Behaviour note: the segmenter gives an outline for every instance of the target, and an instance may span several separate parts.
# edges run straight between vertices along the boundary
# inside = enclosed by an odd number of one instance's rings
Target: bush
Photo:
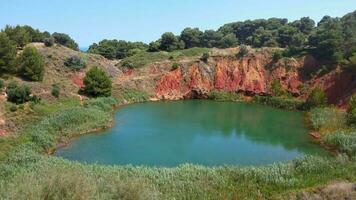
[[[267,105],[279,108],[291,110],[304,110],[304,102],[300,100],[294,98],[286,97],[277,97],[259,96],[255,96],[253,100],[256,103],[264,105]]]
[[[210,93],[208,97],[210,99],[218,101],[237,101],[241,100],[242,96],[240,94],[233,92],[217,91],[215,90],[211,92]]]
[[[17,106],[15,105],[11,105],[10,108],[10,112],[16,112],[17,110]]]
[[[347,120],[349,125],[354,126],[356,126],[356,94],[354,94],[350,99],[349,103],[349,107],[347,111],[348,116],[348,120]]]
[[[173,71],[179,68],[179,64],[176,62],[175,61],[172,65],[171,71],[172,70]]]
[[[54,97],[58,98],[60,94],[60,89],[61,89],[59,85],[57,84],[53,84],[52,87],[51,93]]]
[[[48,37],[50,38],[45,38],[44,41],[44,43],[46,47],[50,47],[54,45],[55,41],[56,40],[52,37]]]
[[[0,80],[0,91],[4,88],[5,84],[3,80],[1,78]]]
[[[84,78],[84,82],[85,86],[83,90],[83,91],[86,95],[96,97],[105,96],[109,96],[111,95],[112,83],[110,79],[105,72],[101,69],[95,66],[87,72],[85,77]]]
[[[210,56],[211,55],[207,52],[203,53],[203,54],[201,58],[202,61],[206,63],[206,61],[207,63]]]
[[[122,66],[126,68],[133,69],[134,68],[134,64],[131,62],[127,60],[125,60],[122,62]]]
[[[30,93],[31,95],[31,91],[29,86],[25,85],[18,86],[17,82],[10,82],[6,90],[7,96],[8,96],[7,100],[10,102],[16,103],[17,104],[21,104],[31,100]]]
[[[88,108],[94,108],[99,109],[105,111],[111,111],[113,108],[117,103],[116,99],[112,97],[99,97],[101,98],[91,99],[89,100],[84,103],[84,106]]]
[[[354,157],[356,156],[356,132],[352,132],[350,133],[343,131],[336,131],[338,132],[331,133],[327,135],[324,139],[325,144],[332,146],[334,146],[341,150],[341,152],[347,153],[349,156]]]
[[[77,71],[85,68],[86,67],[86,63],[84,59],[78,56],[74,55],[68,58],[67,59],[64,63],[64,65],[74,70],[78,70]]]
[[[13,61],[15,60],[16,54],[16,46],[13,41],[11,41],[7,34],[0,32],[0,73],[12,73],[16,71],[17,70],[13,69]]]
[[[325,106],[327,103],[327,97],[325,93],[320,87],[316,87],[316,88],[312,90],[312,91],[309,95],[306,102],[306,105],[308,108],[319,107]]]
[[[272,58],[274,62],[276,62],[282,58],[284,57],[284,51],[280,50],[277,50],[273,52],[273,54]]]
[[[240,49],[239,51],[236,55],[237,58],[241,58],[245,56],[249,53],[249,51],[247,47],[248,46],[242,45],[241,44]]]
[[[276,79],[272,81],[271,86],[271,90],[274,96],[286,96],[288,93],[287,92],[282,86],[279,80]]]
[[[41,56],[35,47],[26,47],[17,60],[17,63],[19,67],[19,74],[25,78],[30,80],[33,81],[41,81],[43,80],[44,72],[44,63]]]

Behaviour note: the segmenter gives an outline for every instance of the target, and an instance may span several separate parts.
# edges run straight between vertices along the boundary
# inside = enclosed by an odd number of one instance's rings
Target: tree
[[[13,62],[15,60],[16,52],[16,47],[15,43],[11,41],[7,34],[0,32],[0,73],[13,73],[17,71],[14,69]]]
[[[306,35],[309,35],[311,33],[315,26],[315,21],[311,19],[308,17],[304,17],[299,20],[294,21],[291,25],[297,28],[302,33]]]
[[[202,46],[201,45],[201,41],[203,34],[204,33],[197,28],[187,28],[183,30],[180,36],[181,40],[184,42],[185,46],[185,48],[189,48]]]
[[[292,40],[293,36],[298,33],[298,31],[297,29],[293,27],[288,25],[284,25],[278,29],[278,36],[277,40],[281,47],[286,47],[290,45]]]
[[[8,96],[7,100],[10,102],[16,103],[17,104],[21,104],[31,100],[30,96],[31,92],[30,86],[24,85],[19,86],[17,82],[10,82],[6,90],[7,96]]]
[[[95,97],[106,96],[110,96],[111,94],[112,83],[110,79],[105,72],[101,69],[95,66],[89,70],[86,74],[86,75],[84,79],[85,88],[84,86],[83,92],[89,96]]]
[[[172,33],[170,32],[166,32],[161,36],[160,43],[160,50],[166,51],[170,52],[176,50],[185,48],[184,47],[184,42],[182,41]]]
[[[10,40],[14,41],[17,45],[17,46],[22,48],[23,47],[27,44],[31,42],[31,38],[29,33],[28,33],[26,29],[20,26],[13,27],[11,26],[6,26],[4,30],[4,31],[8,36],[10,39]]]
[[[202,46],[205,47],[210,48],[214,47],[218,47],[220,44],[223,37],[223,34],[219,32],[212,30],[206,30],[203,35],[202,42]]]
[[[52,37],[49,37],[44,39],[44,43],[46,47],[50,47],[54,45],[55,41],[56,40]]]
[[[309,95],[306,102],[306,105],[310,108],[324,106],[327,104],[327,97],[325,93],[320,87],[315,87]]]
[[[307,42],[307,38],[304,34],[300,33],[297,33],[292,36],[290,43],[288,47],[288,54],[291,55],[299,54],[304,48]]]
[[[222,38],[220,43],[219,47],[223,48],[227,48],[232,47],[237,45],[238,41],[235,35],[231,33],[227,35]]]
[[[58,33],[56,32],[52,34],[52,36],[55,40],[55,42],[72,49],[77,51],[79,50],[78,45],[69,35],[62,33]]]
[[[26,78],[32,81],[41,81],[43,80],[44,72],[44,63],[42,58],[35,47],[26,47],[18,58],[16,62],[19,67],[19,74],[25,78]]]

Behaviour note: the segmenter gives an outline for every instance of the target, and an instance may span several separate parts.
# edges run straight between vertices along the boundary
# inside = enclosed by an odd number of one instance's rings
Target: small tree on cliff
[[[104,71],[99,68],[95,66],[87,72],[85,77],[84,80],[85,87],[84,87],[83,91],[86,95],[94,97],[106,96],[110,96],[111,95],[112,83],[110,79]]]
[[[32,81],[41,81],[43,80],[44,72],[44,64],[43,60],[41,56],[38,52],[36,48],[32,47],[26,47],[22,53],[17,60],[17,63],[19,67],[19,74],[25,78]]]
[[[312,90],[312,91],[308,97],[306,103],[307,107],[309,108],[325,106],[327,103],[327,97],[325,93],[320,87],[316,87],[316,88]]]

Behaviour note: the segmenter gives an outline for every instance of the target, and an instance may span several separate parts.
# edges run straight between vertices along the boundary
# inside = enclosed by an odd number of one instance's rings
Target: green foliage
[[[354,96],[351,96],[349,103],[349,107],[347,111],[348,117],[348,124],[352,126],[356,126],[356,94],[352,95]]]
[[[60,92],[61,88],[60,88],[59,84],[53,84],[52,87],[51,93],[54,97],[59,98],[60,94]]]
[[[84,78],[84,82],[85,86],[83,90],[84,93],[90,96],[96,97],[105,96],[110,96],[111,94],[112,84],[110,79],[107,75],[106,72],[99,68],[95,66],[89,70]]]
[[[280,97],[283,96],[288,96],[288,92],[283,88],[279,80],[276,79],[272,81],[271,84],[271,90],[274,96]]]
[[[48,37],[50,38],[45,38],[44,41],[44,43],[46,47],[50,47],[54,45],[55,41],[54,37]]]
[[[30,87],[26,85],[18,85],[18,83],[16,82],[10,82],[7,88],[6,87],[6,91],[8,98],[6,99],[10,102],[16,103],[17,104],[21,104],[31,100],[30,96],[31,92]]]
[[[344,128],[346,124],[346,116],[345,112],[333,107],[326,107],[324,108],[315,108],[311,110],[310,111],[310,117],[311,123],[313,128],[323,134]]]
[[[306,102],[306,106],[310,108],[317,107],[321,107],[326,105],[327,103],[327,97],[324,91],[319,87],[315,87],[309,95]]]
[[[305,108],[304,104],[306,104],[302,101],[294,98],[288,97],[277,97],[259,96],[255,96],[253,99],[254,102],[259,104],[272,106],[273,107],[291,110],[304,110]]]
[[[149,96],[146,92],[131,88],[118,88],[117,90],[113,92],[113,96],[117,99],[118,103],[119,104],[123,104],[141,102],[145,102],[149,100]]]
[[[276,62],[280,60],[281,58],[285,57],[285,54],[283,50],[275,50],[273,53],[272,58],[274,62]]]
[[[355,157],[356,155],[356,132],[338,131],[337,131],[327,135],[323,140],[327,145],[336,147],[342,152],[346,153],[351,157]]]
[[[86,63],[84,59],[83,58],[76,55],[74,55],[66,59],[66,62],[65,60],[64,65],[74,70],[77,70],[78,71],[85,68],[86,67]]]
[[[4,88],[5,84],[5,83],[1,78],[0,80],[0,91]]]
[[[88,52],[91,53],[99,54],[109,59],[123,59],[123,58],[131,56],[139,52],[147,49],[147,45],[141,42],[129,42],[122,40],[103,40],[99,42],[99,44],[94,43],[94,44],[90,46]]]
[[[32,81],[41,81],[43,80],[44,72],[44,63],[42,58],[35,47],[26,47],[18,58],[16,63],[19,67],[19,71],[18,73],[25,78]]]
[[[134,68],[134,64],[129,60],[123,60],[122,62],[122,66],[129,69],[133,69]]]
[[[241,44],[239,51],[236,55],[237,58],[242,58],[248,54],[249,52],[248,48],[246,47],[248,46],[242,45]]]
[[[201,41],[201,40],[203,36],[203,32],[201,31],[197,28],[185,28],[181,33],[180,37],[183,42],[184,42],[185,46],[185,48],[199,47],[202,46]]]
[[[220,101],[241,101],[242,97],[242,95],[238,93],[234,92],[230,92],[220,91],[214,90],[209,93],[208,98],[213,100]]]
[[[17,110],[17,106],[15,105],[11,105],[10,108],[10,112],[16,112]]]
[[[179,63],[175,62],[172,64],[171,70],[173,70],[171,71],[178,69],[179,67]]]
[[[10,39],[16,43],[18,47],[23,47],[27,44],[31,42],[30,34],[28,33],[26,29],[20,26],[13,27],[11,26],[6,26],[4,30],[4,31]]]
[[[92,99],[85,101],[84,106],[88,108],[93,108],[101,110],[108,112],[113,110],[113,109],[118,103],[116,99],[112,97],[102,97],[98,98]]]
[[[211,55],[207,52],[203,53],[202,57],[199,59],[201,60],[206,63],[207,63],[210,56]]]
[[[62,33],[58,33],[56,32],[52,34],[53,39],[54,37],[55,42],[62,45],[77,51],[79,50],[78,45],[69,35]]]
[[[172,33],[170,32],[166,32],[168,33],[165,33],[161,36],[159,49],[165,51],[170,52],[176,50],[183,49],[184,47],[184,42],[182,41]]]
[[[4,33],[0,32],[0,73],[15,73],[16,71],[13,61],[15,60],[16,54],[16,46],[13,41],[11,41],[9,37]]]

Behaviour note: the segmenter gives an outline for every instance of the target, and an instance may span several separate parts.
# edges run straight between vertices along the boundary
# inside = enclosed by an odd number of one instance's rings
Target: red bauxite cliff
[[[300,67],[303,67],[305,57],[299,61],[292,59],[285,59],[273,64],[270,52],[259,52],[261,53],[251,54],[243,58],[239,59],[232,56],[217,56],[211,57],[207,63],[200,61],[195,61],[191,63],[185,63],[180,68],[173,71],[166,72],[162,77],[157,80],[155,89],[157,98],[174,99],[188,98],[193,95],[204,96],[213,90],[220,90],[232,92],[242,92],[248,95],[263,94],[270,94],[270,84],[273,79],[279,79],[284,87],[292,93],[296,95],[300,95],[299,87],[302,82],[298,72]]]

